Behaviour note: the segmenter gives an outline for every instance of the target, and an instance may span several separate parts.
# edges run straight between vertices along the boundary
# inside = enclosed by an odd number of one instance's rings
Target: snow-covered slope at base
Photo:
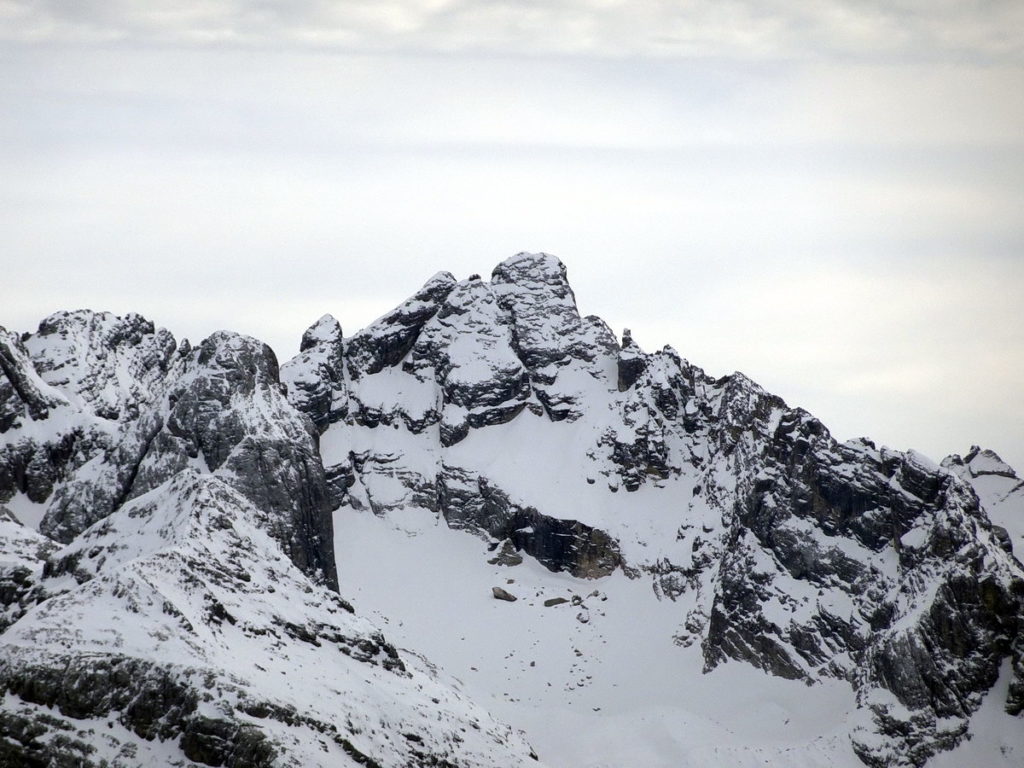
[[[793,768],[862,768],[850,747],[850,727],[860,716],[851,689],[839,680],[810,685],[774,677],[735,661],[704,675],[698,647],[681,648],[671,641],[678,622],[678,609],[670,600],[658,600],[647,579],[629,579],[620,572],[600,580],[581,579],[547,570],[529,558],[515,568],[487,564],[488,542],[469,533],[454,533],[427,510],[409,510],[380,517],[366,512],[338,511],[335,524],[340,580],[349,587],[356,610],[367,609],[397,643],[415,645],[462,683],[467,693],[499,717],[526,732],[545,763],[556,768],[751,768],[777,764]],[[988,768],[1019,766],[1024,750],[1024,728],[1003,710],[1010,675],[1009,666],[972,720],[972,738],[928,764],[945,768],[972,765]],[[495,585],[518,597],[516,602],[497,600],[491,594]],[[546,608],[544,600],[565,597],[567,602]]]
[[[680,617],[674,603],[657,599],[647,579],[629,579],[620,572],[595,582],[549,571],[530,559],[513,568],[487,564],[487,543],[473,534],[452,532],[427,511],[390,512],[386,518],[342,509],[335,521],[340,580],[348,586],[356,609],[369,609],[396,642],[414,644],[465,685],[465,690],[501,718],[526,731],[544,762],[559,768],[712,768],[776,765],[851,768],[862,765],[850,750],[847,716],[855,701],[848,685],[837,680],[813,686],[782,680],[740,663],[729,663],[704,676],[699,648],[681,648],[671,641]],[[515,603],[493,599],[491,586],[500,586],[519,598]],[[567,602],[546,608],[544,600],[565,597]]]
[[[963,768],[970,766],[985,768],[1000,766],[1019,766],[1024,764],[1024,730],[1019,719],[1006,713],[1004,703],[1008,697],[1009,684],[1012,678],[1012,671],[1008,660],[1004,665],[997,683],[988,694],[984,702],[972,718],[970,729],[972,737],[950,752],[937,755],[929,764],[929,768]]]
[[[40,589],[45,598],[0,635],[0,684],[9,692],[0,713],[9,741],[0,747],[0,762],[44,756],[77,756],[89,764],[135,765],[153,760],[159,764],[329,767],[352,765],[501,767],[537,764],[523,738],[437,679],[429,664],[411,653],[399,655],[371,623],[353,614],[350,606],[335,593],[313,584],[285,555],[266,531],[271,521],[220,478],[186,469],[164,485],[134,500],[78,536],[73,543],[49,557]],[[55,707],[43,736],[17,727],[39,718],[40,706]],[[64,753],[54,740],[61,731],[71,744]],[[146,700],[159,698],[155,722]],[[153,736],[165,743],[154,751]]]
[[[501,429],[476,430],[446,452],[446,462],[486,477],[518,503],[534,506],[555,518],[578,521],[608,533],[615,540],[627,563],[634,565],[655,562],[666,557],[680,564],[692,557],[692,541],[679,535],[681,525],[709,529],[720,526],[721,511],[709,508],[703,497],[694,497],[693,486],[701,482],[701,474],[683,462],[678,475],[646,483],[633,492],[609,492],[608,479],[600,474],[587,453],[612,421],[604,413],[585,413],[571,426],[526,412]]]

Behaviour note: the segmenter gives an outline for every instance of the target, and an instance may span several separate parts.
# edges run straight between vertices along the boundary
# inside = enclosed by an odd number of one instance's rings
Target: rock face
[[[943,460],[942,466],[970,485],[976,492],[982,505],[995,525],[993,530],[1006,550],[1015,554],[1020,558],[1024,552],[1024,480],[993,451],[974,446],[965,456],[953,455]]]
[[[46,419],[52,409],[61,406],[63,398],[51,391],[49,386],[42,380],[32,363],[28,351],[16,335],[0,327],[0,373],[4,374],[0,382],[0,405],[3,420],[0,424],[0,432],[6,432],[13,427],[24,425],[26,419],[37,421]]]
[[[90,468],[57,488],[39,529],[57,541],[67,542],[129,500],[136,498],[190,467],[220,475],[260,508],[276,514],[272,530],[297,566],[312,577],[337,589],[336,569],[333,556],[333,529],[328,507],[328,491],[312,425],[291,407],[283,394],[275,354],[263,343],[236,334],[217,332],[195,348],[183,345],[167,374],[154,389],[156,393],[133,420],[123,423],[115,444],[90,461]]]
[[[120,318],[108,313],[82,311],[57,313],[43,320],[37,332],[20,338],[0,330],[0,460],[0,503],[13,503],[18,499],[39,505],[48,503],[56,488],[87,466],[94,459],[117,449],[121,434],[137,421],[168,372],[175,347],[173,336],[136,314]]]
[[[364,374],[373,374],[400,363],[412,348],[425,323],[437,313],[442,303],[454,287],[456,280],[450,273],[440,272],[435,275],[410,299],[353,337],[347,349],[347,360],[350,374],[354,379]]]
[[[81,405],[101,418],[114,420],[137,417],[140,404],[147,401],[154,388],[166,373],[176,345],[173,336],[166,329],[156,329],[153,323],[136,314],[118,317],[109,313],[82,311],[56,313],[42,321],[37,332],[25,339],[25,346],[31,354],[35,369],[46,383],[59,389],[74,405]]]
[[[38,587],[42,572],[42,566],[47,556],[58,548],[54,542],[21,524],[6,508],[0,506],[0,550],[3,554],[0,560],[0,634],[20,619],[35,603],[37,598],[43,594]]]
[[[492,275],[492,288],[500,304],[510,315],[514,331],[514,349],[530,373],[530,379],[539,400],[552,420],[576,419],[586,406],[587,377],[603,383],[614,379],[615,371],[610,364],[617,351],[615,338],[604,322],[593,316],[581,318],[577,309],[574,294],[568,283],[566,268],[557,258],[544,254],[522,253],[497,265]]]
[[[454,529],[469,529],[483,532],[495,540],[506,542],[510,550],[530,555],[552,571],[565,571],[582,578],[596,578],[608,575],[623,563],[615,542],[605,532],[574,520],[566,520],[543,515],[533,508],[517,505],[501,489],[494,487],[482,476],[475,477],[450,467],[439,477],[440,509],[449,526]]]
[[[547,254],[519,254],[496,266],[490,281],[438,273],[402,305],[346,340],[335,318],[325,315],[304,333],[299,354],[281,367],[265,344],[236,334],[218,332],[194,348],[140,318],[81,312],[56,314],[25,338],[0,332],[0,500],[6,560],[0,569],[0,677],[10,695],[0,714],[8,760],[132,764],[153,759],[147,736],[173,741],[186,759],[211,764],[330,764],[336,757],[368,765],[518,765],[531,758],[526,744],[469,706],[350,613],[338,595],[331,514],[423,514],[487,540],[493,565],[514,569],[526,558],[579,579],[603,579],[617,572],[646,581],[678,620],[674,643],[697,652],[708,675],[737,662],[801,686],[840,680],[858,714],[848,738],[856,756],[871,766],[918,766],[971,737],[970,721],[1002,678],[1000,706],[1015,717],[1024,711],[1024,570],[1013,554],[1024,550],[1024,483],[994,453],[976,448],[937,465],[918,453],[894,451],[861,439],[839,444],[821,423],[738,373],[715,379],[668,347],[648,354],[625,331],[620,344],[600,319],[580,316],[563,264]],[[282,689],[273,682],[287,664],[309,670],[336,664],[338,680],[328,692],[313,672]],[[115,721],[102,755],[86,732],[85,717]],[[398,698],[404,702],[391,728],[369,722]],[[439,721],[429,726],[423,696],[441,706]],[[42,534],[22,529],[13,519],[35,517]],[[110,616],[109,631],[89,624],[89,615]],[[365,677],[383,697],[365,704]],[[580,609],[578,624],[591,624],[600,614]],[[228,659],[227,648],[246,647],[248,656]],[[105,692],[99,699],[78,694],[91,685]],[[471,739],[459,725],[476,721]]]
[[[346,416],[348,400],[344,372],[344,341],[340,324],[331,315],[324,315],[303,334],[299,356],[281,367],[281,381],[287,386],[289,402],[299,411],[309,416],[320,432]]]

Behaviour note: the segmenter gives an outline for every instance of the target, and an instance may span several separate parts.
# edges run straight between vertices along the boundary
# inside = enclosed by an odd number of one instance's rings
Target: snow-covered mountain
[[[27,335],[0,334],[0,602],[1,761],[30,765],[448,765],[655,766],[1019,764],[1024,756],[1024,569],[1013,553],[1024,547],[1024,484],[994,453],[976,448],[941,463],[860,440],[838,444],[819,421],[737,374],[714,380],[670,348],[648,354],[594,317],[580,317],[562,263],[547,254],[520,254],[498,265],[489,281],[438,273],[405,303],[349,338],[328,314],[303,334],[299,355],[279,366],[268,346],[224,331],[193,347],[136,315],[58,313]]]

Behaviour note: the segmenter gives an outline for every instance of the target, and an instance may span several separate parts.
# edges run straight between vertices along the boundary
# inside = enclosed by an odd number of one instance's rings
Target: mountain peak
[[[334,344],[341,343],[343,336],[341,325],[331,314],[324,314],[303,333],[300,345],[300,353],[320,344]]]
[[[977,477],[985,475],[995,475],[1013,479],[1017,478],[1015,470],[1011,467],[994,451],[990,449],[983,449],[975,444],[962,460],[970,469],[972,476]]]
[[[553,299],[571,304],[573,310],[576,309],[575,298],[568,281],[566,267],[557,257],[543,252],[537,253],[521,252],[497,265],[492,272],[492,283],[498,286],[509,286],[521,294],[534,293],[549,301]]]
[[[153,323],[140,315],[131,313],[121,317],[109,312],[78,311],[53,313],[42,321],[37,332],[24,338],[24,344],[40,377],[76,405],[83,405],[100,418],[115,420],[134,417],[149,394],[167,372],[177,342],[168,330],[155,327]]]

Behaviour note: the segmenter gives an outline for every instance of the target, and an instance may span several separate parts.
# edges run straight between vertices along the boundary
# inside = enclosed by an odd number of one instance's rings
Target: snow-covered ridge
[[[1004,531],[1007,546],[1019,555],[1024,552],[1024,480],[993,451],[973,446],[965,456],[953,455],[943,460],[942,466],[955,474],[970,485],[976,492],[982,505],[993,522],[1000,528],[996,530],[1001,536]]]
[[[0,757],[19,758],[79,759],[86,765],[189,764],[265,766],[411,765],[500,766],[534,763],[526,741],[440,682],[415,655],[402,655],[335,593],[315,585],[294,566],[267,532],[268,517],[216,476],[188,469],[124,506],[48,557],[36,590],[46,597],[4,632],[0,679],[9,691],[0,718],[8,738]],[[46,707],[56,707],[50,720],[53,736],[19,738],[16,728],[36,721]]]

